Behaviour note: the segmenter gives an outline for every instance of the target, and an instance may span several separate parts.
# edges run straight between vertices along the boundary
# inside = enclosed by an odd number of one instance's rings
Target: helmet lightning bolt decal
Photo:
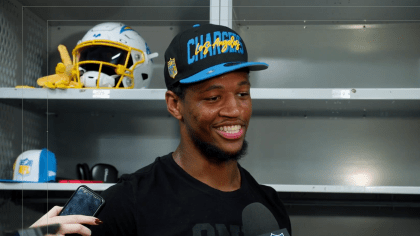
[[[131,27],[127,26],[123,26],[120,31],[120,34],[126,31],[134,31]]]

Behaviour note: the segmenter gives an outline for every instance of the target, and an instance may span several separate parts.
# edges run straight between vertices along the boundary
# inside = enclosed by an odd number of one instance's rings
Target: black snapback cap
[[[191,28],[180,33],[173,38],[165,53],[165,62],[164,69],[165,83],[167,88],[179,81],[181,84],[193,83],[215,77],[216,76],[242,68],[247,68],[251,71],[263,70],[268,68],[268,64],[260,62],[248,62],[248,56],[245,44],[242,39],[236,32],[229,28],[224,26],[209,24],[203,25],[195,25]]]

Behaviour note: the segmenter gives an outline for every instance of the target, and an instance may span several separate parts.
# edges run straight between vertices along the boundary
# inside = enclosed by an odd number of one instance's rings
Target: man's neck
[[[224,163],[215,163],[211,162],[204,156],[200,153],[198,149],[194,148],[184,148],[181,143],[176,150],[172,155],[176,163],[185,171],[189,174],[196,179],[213,188],[217,189],[221,191],[228,192],[234,191],[239,189],[241,185],[241,177],[239,169],[236,161],[231,161]]]

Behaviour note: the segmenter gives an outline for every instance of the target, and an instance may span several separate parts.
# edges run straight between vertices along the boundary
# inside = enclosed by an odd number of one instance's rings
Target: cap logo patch
[[[233,36],[229,39],[231,40],[226,40],[220,41],[220,39],[218,37],[216,40],[212,45],[211,42],[207,41],[203,44],[205,45],[201,45],[198,43],[195,50],[195,55],[197,55],[202,51],[203,51],[203,55],[206,55],[208,52],[208,50],[211,46],[213,49],[216,45],[218,47],[222,46],[221,52],[223,53],[227,50],[228,46],[235,49],[237,51],[239,50],[240,44],[239,40],[235,40],[234,36]]]
[[[168,70],[170,77],[174,79],[175,77],[178,73],[175,61],[175,58],[170,58],[170,59],[167,64],[168,66]]]
[[[209,33],[192,38],[187,41],[187,47],[188,65],[208,57],[206,56],[213,56],[218,54],[227,53],[238,53],[243,54],[244,50],[240,36],[232,32],[222,31],[214,31],[216,32]]]
[[[28,158],[21,160],[20,163],[19,169],[18,173],[23,176],[28,175],[30,172],[33,162],[33,161],[28,159]]]

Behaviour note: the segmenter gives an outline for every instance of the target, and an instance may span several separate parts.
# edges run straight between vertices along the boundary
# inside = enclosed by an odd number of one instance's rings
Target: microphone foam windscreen
[[[289,236],[287,229],[280,229],[276,219],[267,207],[260,203],[252,203],[244,208],[242,215],[243,230],[244,236],[274,236],[272,235],[279,236]]]

